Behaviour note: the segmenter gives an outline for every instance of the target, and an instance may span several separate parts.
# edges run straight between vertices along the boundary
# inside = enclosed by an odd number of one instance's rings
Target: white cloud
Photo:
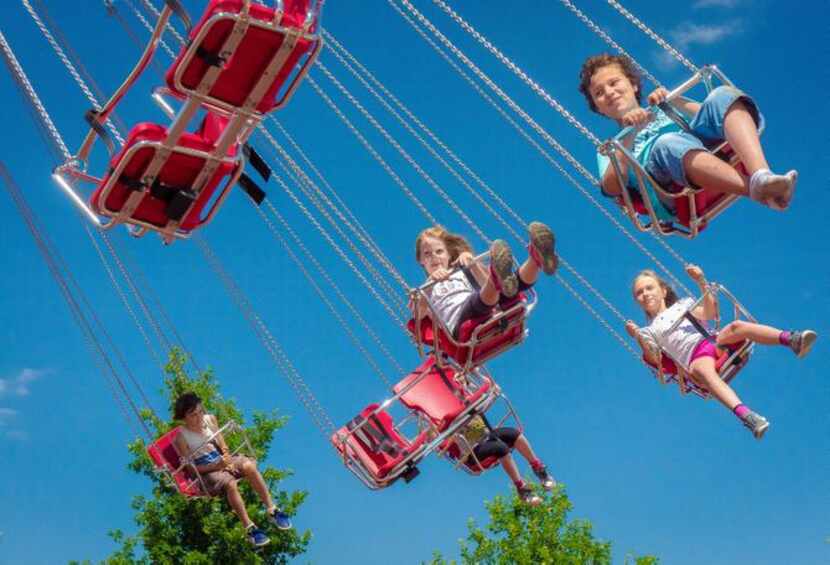
[[[718,25],[712,25],[696,24],[688,21],[682,23],[669,32],[672,44],[678,51],[685,54],[692,45],[710,45],[718,43],[728,37],[739,34],[743,31],[743,23],[738,19]],[[678,63],[671,54],[665,51],[661,51],[654,54],[654,59],[659,69],[663,71],[667,71],[675,67]],[[700,0],[704,2],[725,2],[729,0]]]
[[[694,9],[698,9],[711,7],[724,8],[732,8],[736,6],[741,0],[698,0],[693,6]]]
[[[36,369],[24,368],[17,376],[7,379],[0,379],[0,397],[7,393],[19,396],[27,396],[30,392],[30,384],[41,377],[50,373],[52,371],[45,369]]]

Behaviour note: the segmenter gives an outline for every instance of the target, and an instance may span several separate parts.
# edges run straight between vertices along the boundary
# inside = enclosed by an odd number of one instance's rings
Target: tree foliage
[[[468,536],[460,541],[460,559],[447,561],[438,551],[434,555],[430,565],[447,565],[460,563],[466,565],[539,565],[547,564],[566,565],[606,565],[611,563],[611,542],[594,539],[591,522],[584,520],[568,520],[567,515],[573,506],[561,486],[552,493],[539,493],[543,498],[542,504],[533,508],[520,501],[515,494],[508,498],[498,496],[485,504],[489,514],[489,523],[484,527],[479,527],[473,519],[468,520]],[[658,565],[658,558],[651,556],[635,557],[628,555],[625,561],[637,565]]]
[[[255,551],[245,538],[244,528],[223,497],[187,499],[178,493],[164,476],[157,473],[146,451],[146,444],[141,438],[129,444],[132,459],[128,466],[131,471],[145,476],[153,485],[152,496],[135,496],[132,503],[139,532],[129,536],[118,529],[108,533],[120,547],[104,562],[111,565],[146,564],[185,564],[190,565],[223,563],[246,564],[266,564],[283,563],[305,551],[311,536],[309,530],[300,535],[296,530],[281,531],[267,527],[268,521],[260,502],[246,481],[239,481],[248,512],[254,522],[266,529],[271,540],[270,544]],[[172,350],[167,366],[164,391],[169,403],[167,414],[172,414],[174,401],[182,392],[193,391],[199,395],[207,412],[215,415],[221,425],[232,419],[242,426],[254,452],[248,454],[260,462],[265,460],[275,432],[284,425],[285,420],[274,413],[254,413],[251,426],[244,427],[242,415],[233,402],[220,397],[217,382],[209,370],[191,378],[184,371],[185,358],[179,350]],[[288,473],[260,464],[259,468],[274,497],[275,503],[289,515],[294,515],[308,493],[298,491],[289,493],[275,490],[279,483]],[[158,437],[178,425],[176,421],[163,419],[146,409],[142,415],[150,430]],[[232,450],[238,445],[239,439],[231,435],[225,438]]]

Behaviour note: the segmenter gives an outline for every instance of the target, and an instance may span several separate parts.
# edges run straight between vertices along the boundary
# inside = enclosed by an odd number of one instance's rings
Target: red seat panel
[[[226,61],[218,78],[208,94],[212,97],[236,107],[242,106],[272,58],[283,42],[285,34],[250,25],[231,59]],[[200,47],[210,53],[217,53],[232,30],[234,22],[231,18],[222,18],[209,24],[209,20],[214,16],[221,13],[240,14],[243,0],[212,0],[200,20],[192,30],[190,36],[191,41],[195,39],[205,25],[211,25],[210,29],[199,45],[183,49],[166,75],[166,82],[171,90],[185,96],[187,92],[179,92],[174,77],[188,50]],[[265,114],[276,106],[278,92],[302,56],[309,52],[313,43],[301,37],[255,108]],[[210,66],[198,56],[191,58],[181,76],[181,83],[187,90],[195,90]],[[282,27],[300,28],[304,22],[308,5],[308,0],[286,2],[286,9],[281,22]],[[274,17],[274,8],[251,2],[249,15],[256,20],[269,23]]]
[[[179,428],[175,428],[169,431],[147,447],[148,454],[157,468],[162,469],[166,468],[171,474],[179,491],[186,496],[201,496],[204,494],[201,489],[193,474],[185,470],[174,472],[181,464],[181,459],[175,447],[174,442],[179,432]]]
[[[393,391],[397,395],[415,380],[420,379],[415,385],[400,396],[400,401],[409,408],[420,412],[427,416],[440,432],[444,430],[465,410],[465,404],[455,393],[461,390],[455,383],[456,371],[449,367],[440,368],[435,365],[434,357],[430,356],[424,363],[394,386]],[[452,387],[448,387],[441,375],[441,371]]]
[[[141,142],[160,143],[167,137],[167,129],[160,125],[149,123],[140,123],[131,130],[124,146],[110,161],[110,170],[90,197],[90,204],[95,211],[106,215],[104,208],[114,212],[120,211],[132,192],[122,178],[140,180],[156,152],[156,147],[150,146],[131,151],[134,146]],[[201,157],[174,152],[162,167],[157,178],[164,185],[180,187],[191,187],[207,159]],[[192,230],[201,223],[201,212],[208,203],[221,180],[233,172],[237,165],[222,162],[217,168],[209,180],[204,186],[190,211],[180,221],[181,230]],[[132,215],[134,220],[164,228],[169,219],[166,213],[167,202],[147,193]],[[183,133],[177,146],[207,152],[213,151],[215,140],[197,133]],[[103,188],[107,183],[113,171],[125,157],[129,159],[121,175],[109,192],[104,203],[100,199]],[[213,136],[221,132],[219,123],[209,118],[209,123],[203,124],[203,130],[206,135]]]

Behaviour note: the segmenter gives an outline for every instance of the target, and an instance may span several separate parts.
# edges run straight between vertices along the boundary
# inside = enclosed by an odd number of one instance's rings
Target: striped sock
[[[778,339],[780,344],[783,345],[788,346],[790,345],[791,337],[791,332],[786,330],[780,333]]]

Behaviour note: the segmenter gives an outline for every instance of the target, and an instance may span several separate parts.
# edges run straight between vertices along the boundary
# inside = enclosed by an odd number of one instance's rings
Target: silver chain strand
[[[562,115],[568,122],[593,143],[597,146],[601,144],[601,140],[597,137],[575,117],[509,58],[505,55],[442,0],[432,0],[435,4],[445,11],[454,21],[472,36],[493,55],[534,91],[549,105]],[[411,6],[409,0],[401,0],[404,5]]]
[[[625,57],[636,67],[638,71],[657,87],[663,86],[655,77],[632,56],[624,49],[607,33],[585,14],[570,0],[559,0],[566,7],[581,21],[612,48]]]
[[[693,73],[697,73],[699,69],[687,58],[639,19],[626,9],[617,0],[607,0],[607,2],[630,22],[643,32],[650,38]]]

